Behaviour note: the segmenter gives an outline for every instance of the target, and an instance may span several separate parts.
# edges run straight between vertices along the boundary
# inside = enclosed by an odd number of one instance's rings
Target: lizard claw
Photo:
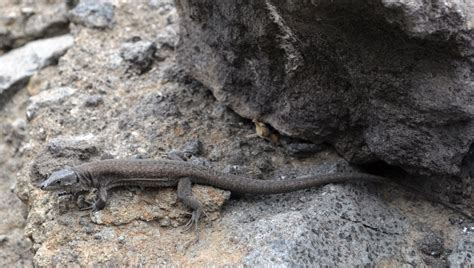
[[[91,210],[92,213],[102,210],[102,208],[98,206],[97,205],[96,203],[90,204],[89,202],[89,206],[80,208],[79,210],[83,211],[86,210]]]
[[[92,205],[90,206],[79,208],[80,211],[83,211],[93,209],[94,206]]]
[[[92,207],[91,212],[94,213],[100,210],[102,210],[95,205],[97,204],[93,204]]]
[[[191,213],[191,217],[187,223],[185,224],[184,229],[182,232],[183,233],[189,231],[193,226],[194,225],[196,235],[198,234],[199,230],[198,225],[201,214],[204,214],[205,217],[208,218],[208,214],[204,211],[200,209],[196,209]]]

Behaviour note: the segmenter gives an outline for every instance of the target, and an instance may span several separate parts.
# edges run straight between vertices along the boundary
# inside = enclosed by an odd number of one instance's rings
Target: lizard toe
[[[187,223],[185,225],[183,232],[186,232],[192,229],[193,225],[194,226],[196,234],[199,232],[198,226],[200,217],[203,212],[201,209],[196,209],[191,213],[191,217]],[[207,215],[204,211],[204,214],[207,218]]]

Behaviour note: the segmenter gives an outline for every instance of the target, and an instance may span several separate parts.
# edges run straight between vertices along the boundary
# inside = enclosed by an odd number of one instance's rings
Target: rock
[[[66,166],[72,166],[80,164],[87,160],[98,159],[101,153],[100,147],[98,145],[99,141],[97,137],[92,134],[84,134],[86,135],[66,136],[59,136],[48,141],[46,146],[35,159],[30,166],[30,175],[32,180],[36,183],[45,179],[53,172],[63,168]],[[22,199],[24,199],[26,189],[22,188],[17,191],[17,195]],[[63,201],[70,201],[68,198]],[[70,205],[65,207],[69,209]]]
[[[48,142],[47,147],[48,152],[56,156],[64,156],[70,154],[69,151],[89,153],[89,154],[96,155],[98,154],[98,150],[94,143],[95,137],[91,134],[87,134],[89,135],[84,135],[68,137],[58,137],[53,139]]]
[[[0,235],[0,245],[2,245],[8,241],[8,237],[5,235]]]
[[[175,6],[174,1],[172,0],[149,0],[148,3],[149,6],[155,9],[159,9],[159,13],[163,15],[164,14],[173,10],[174,10]]]
[[[2,150],[5,148],[0,145],[0,166],[3,166],[0,170],[0,180],[1,182],[0,189],[0,264],[4,267],[20,266],[21,267],[33,267],[32,262],[33,253],[30,250],[32,245],[30,240],[25,237],[24,232],[26,206],[17,198],[11,189],[15,183],[15,172],[18,164],[14,156],[7,150]],[[6,158],[13,159],[10,163]],[[11,163],[17,164],[13,167]]]
[[[451,0],[441,2],[438,4],[423,4],[414,2],[404,1],[382,0],[381,3],[386,9],[385,17],[387,21],[401,28],[409,35],[413,37],[439,40],[443,41],[453,38],[455,42],[459,44],[458,50],[462,55],[469,56],[473,56],[474,51],[473,40],[474,28],[473,24],[474,20],[474,6],[468,2]]]
[[[444,252],[445,251],[443,239],[439,236],[433,233],[428,233],[420,242],[420,249],[424,254],[435,257],[440,257]]]
[[[286,149],[287,149],[289,155],[300,158],[303,158],[317,153],[322,151],[327,148],[325,144],[318,144],[299,142],[291,142],[286,145]]]
[[[341,155],[353,163],[364,164],[380,161],[399,167],[413,174],[436,174],[457,176],[461,173],[463,160],[473,142],[474,132],[474,87],[472,70],[474,66],[473,50],[474,44],[472,14],[473,6],[464,2],[448,0],[436,5],[398,0],[389,1],[301,2],[276,1],[237,3],[179,0],[177,4],[181,27],[178,57],[190,74],[212,90],[215,97],[245,117],[267,123],[284,134],[318,143],[327,142],[333,145]]]
[[[72,46],[74,41],[72,35],[65,35],[63,36],[40,40],[29,43],[23,47],[13,50],[6,54],[0,57],[0,107],[5,103],[8,98],[12,95],[20,88],[25,85],[29,78],[39,70],[47,66],[52,64]]]
[[[103,97],[95,95],[93,96],[89,96],[85,99],[84,104],[87,107],[96,107],[103,103],[104,102]]]
[[[27,128],[26,123],[24,119],[19,118],[10,124],[4,124],[0,125],[0,134],[4,139],[5,142],[11,145],[15,148],[19,148],[20,147],[22,142],[25,138],[26,136],[26,132]]]
[[[49,13],[43,14],[36,14],[29,16],[25,24],[25,37],[23,37],[23,40],[27,39],[38,38],[38,37],[43,38],[61,35],[67,34],[69,31],[69,20],[67,17],[66,9],[63,5],[59,5],[54,8],[49,9],[45,9]]]
[[[159,32],[156,37],[156,42],[158,45],[159,49],[165,48],[174,49],[177,45],[179,41],[179,36],[177,32],[176,27],[175,25],[169,25],[164,28],[164,30]]]
[[[17,4],[12,4],[8,6],[2,6],[0,13],[0,50],[7,50],[21,46],[32,40],[51,37],[65,34],[69,32],[69,20],[67,17],[67,10],[66,5],[62,4],[60,0],[52,1],[38,1],[33,4],[23,3],[23,5]]]
[[[158,33],[155,40],[156,40],[158,50],[157,51],[156,56],[157,60],[162,61],[166,59],[175,48],[177,46],[179,39],[178,31],[175,24],[171,24],[171,25],[166,26],[163,30]]]
[[[117,189],[113,191],[113,197],[109,200],[107,205],[103,210],[96,212],[91,215],[92,222],[103,225],[122,225],[131,223],[138,220],[147,222],[152,221],[157,221],[162,225],[167,222],[167,226],[172,226],[176,227],[185,223],[189,213],[189,209],[182,204],[176,202],[177,198],[175,189],[163,188],[165,189],[156,189],[148,191],[144,191],[139,194],[124,190]],[[192,190],[197,199],[203,204],[205,212],[212,217],[210,219],[216,219],[220,214],[220,209],[230,197],[230,192],[206,186],[195,185]]]
[[[388,260],[393,264],[410,263],[420,256],[399,255],[400,246],[406,245],[405,234],[409,224],[399,213],[382,202],[367,188],[345,185],[332,185],[301,192],[300,196],[290,195],[280,195],[240,200],[231,204],[226,208],[231,212],[225,215],[224,219],[225,223],[235,227],[231,236],[247,245],[248,251],[243,260],[244,265],[252,266],[336,266],[347,264],[364,266]]]
[[[139,73],[143,73],[147,71],[150,67],[153,62],[154,56],[157,50],[156,44],[154,42],[141,40],[140,38],[136,38],[139,40],[132,40],[128,42],[123,43],[121,47],[120,54],[123,59],[131,63],[133,67],[139,70]]]
[[[75,23],[83,25],[90,28],[97,28],[99,29],[112,28],[115,22],[114,19],[114,7],[111,3],[107,2],[88,0],[82,0],[69,14],[70,20]]]
[[[173,149],[169,151],[166,153],[167,157],[168,158],[172,160],[182,161],[186,161],[190,159],[197,164],[199,164],[196,157],[202,153],[202,142],[199,140],[191,140],[189,141],[183,145],[181,149]],[[205,163],[200,163],[203,164]]]
[[[39,109],[44,108],[42,107],[47,107],[53,104],[59,104],[72,95],[77,91],[77,89],[68,87],[61,87],[45,91],[44,91],[39,94],[35,96],[30,97],[29,101],[30,103],[26,110],[27,119],[32,120],[36,115]]]
[[[201,154],[203,149],[203,146],[201,141],[197,139],[193,139],[184,144],[181,150],[185,153],[189,154],[193,156],[197,156]]]
[[[468,232],[464,232],[461,236],[455,243],[453,253],[448,256],[449,266],[452,267],[472,266],[474,262],[474,227],[472,231]]]
[[[79,2],[81,0],[64,0],[64,1],[66,5],[69,9],[73,9]]]
[[[152,116],[156,118],[157,117],[171,117],[180,115],[179,109],[176,104],[176,100],[173,97],[164,95],[160,92],[156,92],[143,97],[139,105],[135,108],[136,116],[139,118],[147,118]]]

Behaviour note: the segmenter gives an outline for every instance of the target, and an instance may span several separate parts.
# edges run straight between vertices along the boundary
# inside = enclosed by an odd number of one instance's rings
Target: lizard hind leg
[[[178,199],[182,202],[188,207],[192,209],[191,217],[185,226],[184,231],[188,231],[194,226],[196,234],[198,233],[198,225],[201,214],[207,215],[203,210],[203,206],[199,200],[192,194],[192,183],[189,177],[185,177],[180,179],[178,183],[177,193]]]
[[[108,197],[108,192],[106,187],[102,187],[98,189],[97,197],[96,200],[92,206],[92,212],[95,212],[101,210],[105,207]]]

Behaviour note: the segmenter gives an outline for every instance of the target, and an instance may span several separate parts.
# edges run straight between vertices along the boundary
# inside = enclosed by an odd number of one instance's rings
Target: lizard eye
[[[54,183],[59,184],[60,184],[60,181],[57,181]]]

